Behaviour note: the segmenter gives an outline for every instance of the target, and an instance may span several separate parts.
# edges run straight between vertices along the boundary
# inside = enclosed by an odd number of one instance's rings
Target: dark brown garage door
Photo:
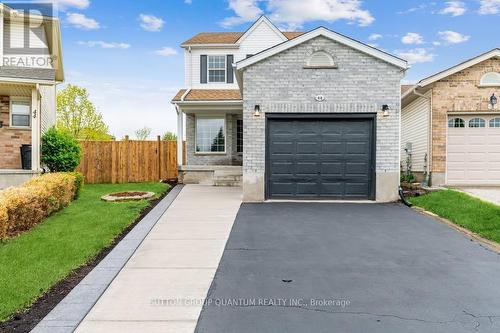
[[[345,200],[374,199],[374,187],[373,183],[374,175],[374,117],[370,116],[359,118],[285,118],[269,115],[267,123],[266,189],[267,197],[271,199],[339,199]]]

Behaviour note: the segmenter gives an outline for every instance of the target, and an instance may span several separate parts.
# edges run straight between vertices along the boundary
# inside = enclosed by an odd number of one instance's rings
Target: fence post
[[[162,173],[161,166],[162,168],[161,158],[162,154],[161,153],[161,146],[162,148],[161,141],[161,137],[159,134],[157,137],[157,155],[158,173],[158,178],[160,182],[162,179]]]

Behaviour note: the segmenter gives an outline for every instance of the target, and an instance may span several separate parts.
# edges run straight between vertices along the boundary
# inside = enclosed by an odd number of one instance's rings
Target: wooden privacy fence
[[[177,178],[177,142],[175,141],[133,141],[128,139],[121,141],[81,141],[82,155],[81,162],[76,171],[80,172],[84,175],[86,183],[115,183],[138,182],[156,181]]]

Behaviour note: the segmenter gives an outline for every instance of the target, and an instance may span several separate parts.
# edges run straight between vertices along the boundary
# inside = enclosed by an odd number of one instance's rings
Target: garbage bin
[[[27,170],[31,170],[31,164],[32,150],[32,146],[28,144],[24,144],[20,147],[21,155],[22,169]]]

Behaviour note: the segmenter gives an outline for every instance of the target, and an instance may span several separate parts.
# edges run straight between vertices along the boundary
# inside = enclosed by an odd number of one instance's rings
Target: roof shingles
[[[237,89],[191,89],[184,98],[184,101],[238,101],[242,99],[240,91]],[[182,96],[186,93],[186,89],[181,89],[175,96],[172,101],[175,102],[181,101]]]
[[[209,44],[235,44],[238,40],[245,32],[203,32],[199,33],[186,41],[181,44],[183,45]],[[303,32],[282,32],[289,40],[294,38],[303,34]]]

